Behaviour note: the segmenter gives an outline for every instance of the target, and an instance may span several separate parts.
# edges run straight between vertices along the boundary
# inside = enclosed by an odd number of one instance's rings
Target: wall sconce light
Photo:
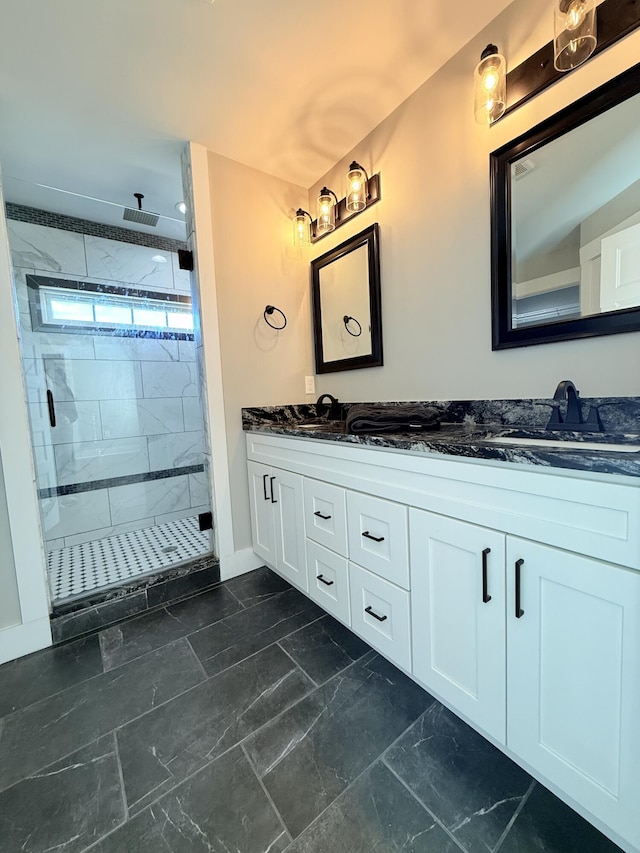
[[[358,162],[354,161],[350,164],[347,176],[347,185],[345,198],[347,211],[357,212],[366,208],[368,195],[368,176],[366,170]]]
[[[293,218],[294,240],[294,247],[299,248],[310,245],[310,229],[313,221],[311,216],[305,209],[298,208]]]
[[[336,226],[336,220],[339,221],[338,200],[336,193],[324,186],[320,191],[317,202],[316,234],[321,236],[334,230]]]
[[[474,70],[474,112],[476,121],[481,124],[490,124],[502,116],[506,108],[506,61],[495,45],[489,44],[482,52],[480,61]]]
[[[566,72],[578,66],[590,57],[597,45],[596,22],[596,7],[595,0],[556,0],[554,15],[554,68],[561,72]]]
[[[301,208],[297,209],[292,219],[294,246],[299,247],[316,242],[380,200],[380,174],[376,173],[369,177],[366,170],[354,160],[350,165],[347,174],[347,188],[345,197],[339,200],[334,192],[325,186],[321,189],[317,199],[317,217],[314,221],[308,212]]]

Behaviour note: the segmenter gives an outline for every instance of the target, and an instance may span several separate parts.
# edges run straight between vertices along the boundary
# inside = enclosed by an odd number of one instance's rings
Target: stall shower
[[[66,217],[16,205],[6,205],[35,468],[52,599],[55,604],[211,553],[210,532],[201,532],[198,517],[211,509],[205,462],[205,435],[193,327],[190,274],[179,267],[177,251],[185,246],[179,241]]]

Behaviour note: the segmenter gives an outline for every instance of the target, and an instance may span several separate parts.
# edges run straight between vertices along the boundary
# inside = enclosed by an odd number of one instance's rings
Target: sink
[[[545,438],[530,438],[501,436],[482,439],[486,443],[506,444],[510,445],[542,447],[548,449],[555,449],[609,452],[636,453],[640,452],[640,445],[579,441],[550,440]]]
[[[319,432],[344,432],[344,423],[337,421],[327,421],[329,422],[311,423],[306,423],[290,424],[290,427],[296,430],[300,430],[312,432],[316,431]]]

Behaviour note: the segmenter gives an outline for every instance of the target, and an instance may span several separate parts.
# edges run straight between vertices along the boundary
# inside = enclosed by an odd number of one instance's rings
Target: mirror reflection
[[[640,95],[636,95],[559,137],[510,161],[511,229],[511,329],[517,329],[594,316],[640,306]]]
[[[316,372],[320,373],[382,365],[382,353],[378,240],[378,227],[376,223],[312,262],[312,275]]]

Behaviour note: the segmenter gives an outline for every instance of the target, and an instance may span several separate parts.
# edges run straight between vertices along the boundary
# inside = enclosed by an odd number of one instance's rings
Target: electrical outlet
[[[315,376],[305,376],[305,394],[315,394]]]

